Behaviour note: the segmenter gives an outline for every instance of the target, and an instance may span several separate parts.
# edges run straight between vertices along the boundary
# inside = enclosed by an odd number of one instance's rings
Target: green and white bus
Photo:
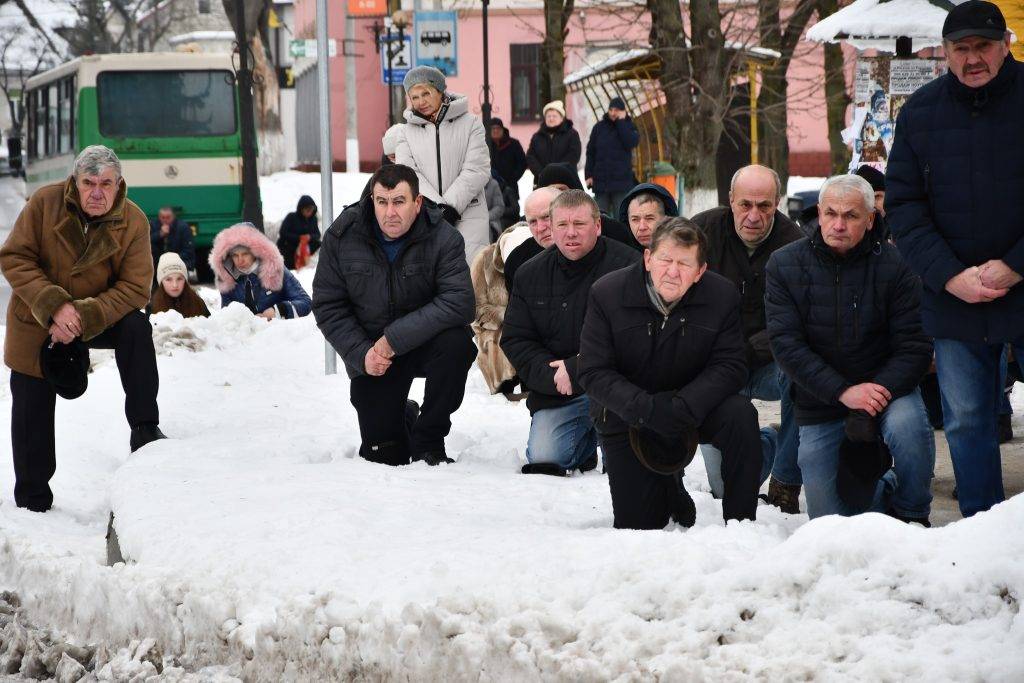
[[[29,79],[26,90],[28,123],[26,185],[29,195],[41,186],[68,177],[76,154],[89,145],[102,144],[114,149],[120,158],[129,196],[152,219],[162,206],[172,206],[180,218],[192,226],[197,248],[209,247],[218,231],[242,220],[241,145],[236,88],[229,54],[160,53],[134,53],[84,56]]]

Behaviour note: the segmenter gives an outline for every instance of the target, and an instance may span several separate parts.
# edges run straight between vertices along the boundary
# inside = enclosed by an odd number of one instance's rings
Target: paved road
[[[0,179],[0,245],[6,240],[17,217],[24,205],[24,183],[19,179],[5,177]],[[0,277],[0,325],[6,318],[6,310],[11,295],[11,291],[6,280]]]

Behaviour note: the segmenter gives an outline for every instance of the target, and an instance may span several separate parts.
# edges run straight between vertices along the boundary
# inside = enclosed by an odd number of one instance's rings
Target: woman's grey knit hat
[[[409,70],[404,79],[403,86],[407,94],[415,85],[425,84],[433,87],[443,94],[446,90],[446,82],[445,75],[439,70],[430,66],[418,66]]]

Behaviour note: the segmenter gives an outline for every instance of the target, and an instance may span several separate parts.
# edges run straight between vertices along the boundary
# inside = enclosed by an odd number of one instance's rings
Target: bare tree
[[[67,42],[71,55],[135,52],[144,51],[163,35],[175,19],[183,15],[183,10],[176,7],[173,1],[161,5],[160,0],[71,0],[70,4],[77,15],[77,21],[74,26],[61,32]],[[146,31],[140,30],[140,21],[143,16],[148,16]]]
[[[245,0],[244,5],[244,33],[249,39],[249,48],[252,58],[253,84],[257,136],[260,152],[258,163],[261,175],[284,169],[284,138],[280,113],[279,85],[269,49],[269,19],[272,6],[272,0]],[[223,0],[223,7],[237,35],[235,0]]]
[[[831,172],[833,174],[845,173],[848,169],[851,157],[851,149],[842,141],[841,132],[846,124],[846,111],[851,101],[845,77],[845,62],[841,45],[837,43],[826,43],[824,47],[824,64],[825,88]],[[840,8],[838,0],[819,0],[818,7],[819,17],[829,16]]]
[[[723,129],[723,119],[729,103],[730,58],[725,49],[725,39],[722,29],[722,17],[717,0],[692,0],[688,6],[691,31],[688,41],[678,0],[646,0],[651,16],[650,43],[661,61],[660,84],[665,96],[665,105],[672,115],[665,117],[667,131],[666,140],[671,162],[684,179],[687,212],[691,214],[717,204],[715,159],[718,142]]]
[[[777,51],[781,55],[769,66],[761,70],[760,90],[758,95],[759,121],[759,162],[772,168],[778,173],[785,187],[789,175],[788,108],[788,72],[801,37],[817,8],[817,0],[797,0],[786,22],[782,21],[780,14],[780,0],[758,0],[758,35],[761,47]]]
[[[575,0],[544,0],[545,32],[541,48],[541,62],[539,87],[542,103],[565,99],[565,89],[564,82],[565,42],[568,32],[568,25],[574,9]]]
[[[41,29],[31,29],[27,35],[24,29],[16,27],[4,27],[0,32],[0,87],[7,101],[12,125],[11,137],[19,137],[23,129],[25,114],[25,105],[24,94],[27,82],[30,78],[55,65],[58,57],[55,51],[51,49],[52,41],[45,39],[45,32]]]

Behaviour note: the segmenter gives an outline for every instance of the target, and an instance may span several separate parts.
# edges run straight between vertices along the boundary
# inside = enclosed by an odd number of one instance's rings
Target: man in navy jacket
[[[594,194],[601,212],[611,215],[615,214],[627,192],[637,184],[633,171],[632,155],[640,140],[639,132],[626,111],[622,98],[616,97],[610,100],[607,114],[592,128],[586,151],[585,177]]]
[[[1024,356],[1024,201],[1024,66],[1009,55],[1010,37],[998,6],[983,0],[971,0],[950,10],[942,31],[949,72],[916,91],[900,111],[886,174],[886,217],[903,258],[923,280],[922,317],[925,331],[935,338],[935,357],[945,417],[945,430],[954,466],[961,512],[965,517],[983,511],[1004,500],[997,432],[1000,356],[1005,343],[1013,344],[1017,360]]]

